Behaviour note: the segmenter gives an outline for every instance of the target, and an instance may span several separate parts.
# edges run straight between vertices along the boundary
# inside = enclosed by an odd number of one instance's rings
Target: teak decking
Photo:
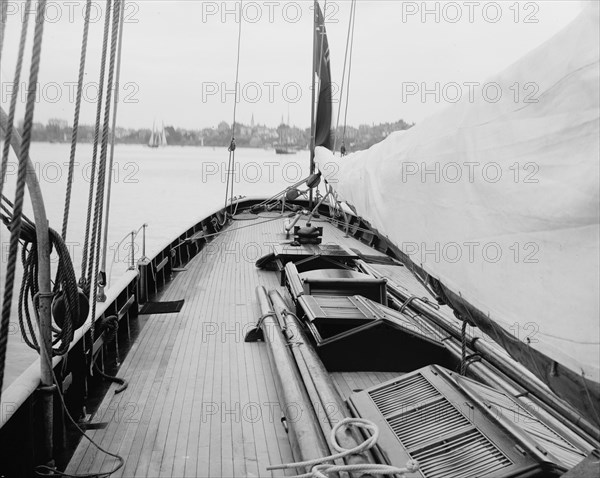
[[[256,269],[256,258],[271,251],[272,245],[284,241],[283,220],[274,215],[241,216],[228,227],[229,232],[219,235],[168,284],[157,299],[163,301],[186,299],[180,313],[151,315],[117,374],[129,381],[129,388],[116,396],[112,385],[92,421],[106,424],[105,428],[89,431],[88,435],[106,449],[123,457],[126,463],[114,476],[188,477],[203,476],[272,476],[266,469],[267,465],[293,461],[289,442],[280,420],[281,416],[275,384],[265,343],[244,343],[245,332],[256,323],[259,315],[255,297],[256,286],[279,290],[287,296],[276,273]],[[71,460],[67,473],[99,473],[111,470],[116,461],[82,439]],[[395,374],[375,372],[332,373],[335,384],[345,398],[358,389],[366,388],[392,378]],[[323,221],[312,221],[324,227],[323,243],[337,243],[371,255],[379,253]]]

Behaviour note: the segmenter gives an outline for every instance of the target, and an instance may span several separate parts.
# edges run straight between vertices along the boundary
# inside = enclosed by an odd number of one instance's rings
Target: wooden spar
[[[315,383],[310,377],[310,372],[307,365],[299,351],[297,346],[299,343],[294,340],[290,342],[294,337],[289,336],[290,330],[286,323],[285,319],[281,312],[280,307],[274,306],[277,319],[294,357],[296,365],[300,373],[301,378],[309,396],[312,405],[315,412],[317,422],[320,427],[324,437],[330,437],[332,430],[332,426],[327,415],[327,403],[322,402]],[[338,452],[327,442],[328,450],[328,455],[333,454]],[[343,466],[343,461],[339,460],[335,463]],[[332,476],[340,476],[332,473]]]
[[[258,286],[256,292],[262,318],[260,322],[273,368],[281,402],[281,407],[288,429],[288,435],[295,461],[305,461],[323,457],[330,454],[324,438],[317,423],[317,418],[293,358],[272,308],[271,303],[264,287]],[[303,474],[306,470],[297,470]]]
[[[52,364],[52,330],[51,307],[53,295],[51,288],[51,272],[50,255],[51,247],[49,235],[49,227],[42,193],[34,166],[29,156],[26,158],[27,164],[26,182],[32,206],[36,230],[36,238],[38,250],[38,281],[39,285],[38,300],[40,359],[40,378],[41,383],[37,390],[41,391],[43,442],[43,458],[49,466],[54,466],[53,455],[53,424],[54,420],[53,413],[54,406],[53,397],[55,391]],[[11,146],[18,158],[21,148],[21,138],[19,132],[14,128],[11,139]],[[0,130],[6,131],[8,123],[8,118],[4,110],[0,107]]]
[[[557,418],[561,423],[575,432],[581,437],[587,440],[591,438],[600,443],[600,429],[584,418],[570,406],[544,388],[543,384],[535,376],[524,376],[521,370],[510,360],[499,354],[483,340],[475,338],[470,340],[468,345],[492,365],[503,372],[506,376],[540,400],[548,412]],[[461,340],[461,332],[455,327],[441,314],[420,300],[413,300],[410,305],[411,308],[456,339]],[[388,281],[387,288],[392,295],[403,302],[410,298],[410,295],[400,288],[395,286]],[[363,260],[356,260],[363,270],[376,277],[382,277],[379,273]]]
[[[318,393],[321,407],[326,411],[325,415],[329,423],[329,429],[345,418],[350,417],[347,406],[334,385],[324,365],[313,348],[309,345],[309,341],[296,316],[289,312],[283,299],[277,290],[272,290],[269,295],[278,318],[287,331],[289,340],[293,340],[294,346],[291,348],[297,363],[302,362],[305,366],[300,368],[305,383],[313,384]],[[359,435],[353,430],[345,427],[338,430],[336,437],[339,445],[344,448],[351,449],[363,442]],[[362,465],[375,462],[370,456],[364,453],[347,456],[345,460],[348,465]],[[352,476],[371,477],[371,474],[352,474]]]

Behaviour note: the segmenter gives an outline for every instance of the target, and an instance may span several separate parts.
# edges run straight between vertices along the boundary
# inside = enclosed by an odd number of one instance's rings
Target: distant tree
[[[168,145],[180,145],[183,143],[182,138],[182,136],[179,130],[177,130],[172,126],[166,126],[165,128],[165,132],[167,140]]]

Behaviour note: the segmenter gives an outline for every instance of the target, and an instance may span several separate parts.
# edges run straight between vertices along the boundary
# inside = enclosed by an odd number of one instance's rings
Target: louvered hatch
[[[352,395],[349,400],[351,406],[359,416],[370,419],[378,425],[380,430],[379,449],[385,461],[396,466],[405,466],[408,459],[415,459],[419,461],[421,477],[429,478],[457,478],[534,476],[546,469],[538,456],[518,444],[518,440],[477,410],[480,404],[475,403],[448,379],[450,373],[441,367],[429,366],[367,390]]]
[[[507,395],[499,391],[468,378],[456,376],[455,380],[464,388],[474,393],[486,404],[493,409],[496,416],[504,419],[521,429],[523,433],[537,443],[537,446],[553,456],[553,462],[565,471],[573,467],[584,459],[588,453],[581,450],[574,444],[551,428],[535,415],[536,405],[530,400],[526,400],[527,405],[523,406]]]

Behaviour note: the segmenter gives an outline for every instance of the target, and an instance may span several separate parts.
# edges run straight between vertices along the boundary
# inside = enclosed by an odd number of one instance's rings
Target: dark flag
[[[332,90],[330,64],[330,54],[323,14],[317,1],[314,2],[315,16],[315,55],[314,72],[319,78],[319,92],[316,113],[316,121],[315,146],[323,146],[331,150],[333,149],[333,135],[331,130],[332,118]]]

